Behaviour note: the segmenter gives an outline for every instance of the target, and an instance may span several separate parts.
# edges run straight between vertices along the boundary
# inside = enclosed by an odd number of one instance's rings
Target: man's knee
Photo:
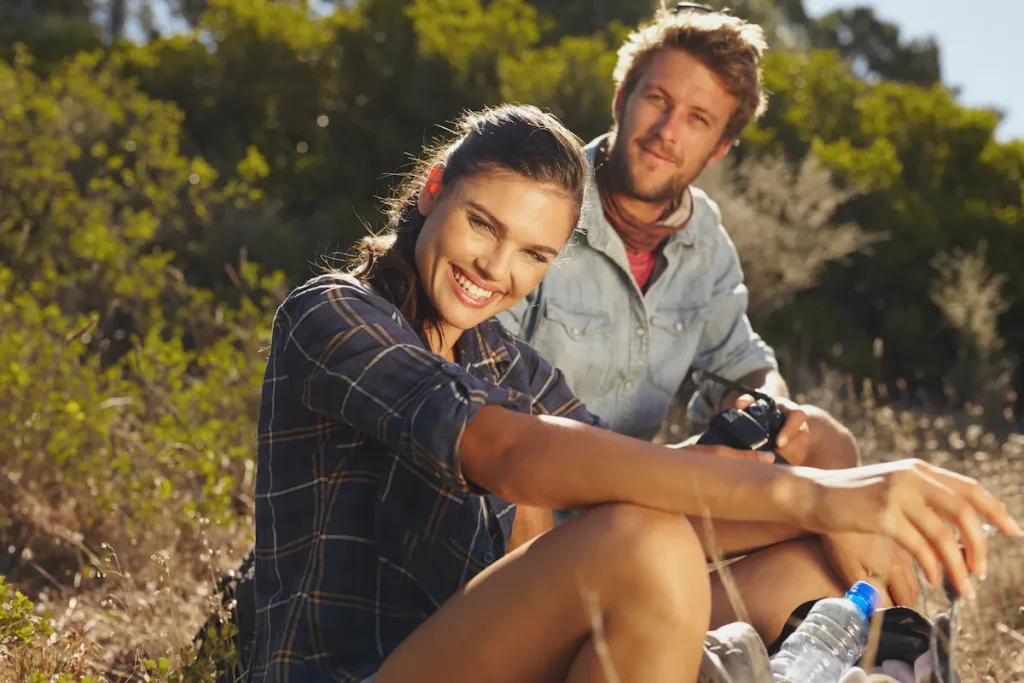
[[[810,407],[807,411],[807,423],[811,439],[810,448],[815,451],[827,452],[835,462],[831,464],[838,468],[853,467],[858,465],[860,461],[859,446],[856,438],[852,432],[827,411],[819,408]]]

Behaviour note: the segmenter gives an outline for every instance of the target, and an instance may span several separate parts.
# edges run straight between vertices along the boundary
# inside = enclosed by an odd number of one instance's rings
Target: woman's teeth
[[[483,300],[489,299],[493,293],[492,291],[485,290],[476,285],[460,273],[456,272],[455,275],[455,279],[464,290],[473,298]]]

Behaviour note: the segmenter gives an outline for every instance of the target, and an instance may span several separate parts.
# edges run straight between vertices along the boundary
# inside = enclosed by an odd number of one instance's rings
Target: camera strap
[[[745,394],[748,394],[757,399],[765,401],[774,407],[775,403],[773,398],[763,393],[727,379],[707,370],[695,369],[691,373],[691,379],[695,382],[699,382],[703,379],[712,381]]]

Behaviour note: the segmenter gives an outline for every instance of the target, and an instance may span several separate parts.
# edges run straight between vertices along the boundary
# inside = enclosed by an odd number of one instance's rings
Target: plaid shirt
[[[462,335],[456,346],[457,365],[430,352],[395,307],[349,276],[329,275],[316,278],[293,291],[277,312],[261,401],[256,496],[256,627],[253,668],[256,683],[357,682],[376,671],[387,655],[441,604],[506,551],[516,507],[467,481],[461,471],[458,448],[465,428],[483,406],[493,404],[524,413],[560,415],[592,424],[599,423],[569,390],[560,373],[492,318]]]

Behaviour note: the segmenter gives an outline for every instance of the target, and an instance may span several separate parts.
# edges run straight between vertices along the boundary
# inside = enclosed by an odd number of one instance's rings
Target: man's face
[[[689,53],[675,49],[665,49],[657,54],[627,97],[616,101],[618,130],[609,159],[623,189],[635,199],[652,203],[672,201],[680,195],[707,165],[720,159],[728,150],[731,141],[723,139],[723,134],[736,105],[736,99],[723,86],[709,69]]]

